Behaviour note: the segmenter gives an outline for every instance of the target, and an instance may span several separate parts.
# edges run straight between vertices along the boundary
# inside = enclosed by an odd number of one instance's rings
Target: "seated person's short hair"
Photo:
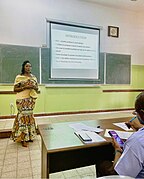
[[[136,112],[141,112],[139,111],[144,110],[144,92],[141,92],[136,98],[135,104],[135,108]]]

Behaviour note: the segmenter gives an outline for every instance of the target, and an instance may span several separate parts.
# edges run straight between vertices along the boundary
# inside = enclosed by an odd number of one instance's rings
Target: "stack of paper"
[[[91,131],[99,133],[99,132],[103,131],[103,129],[95,127],[93,127],[86,125],[82,123],[75,123],[68,125],[76,131],[81,131],[82,130],[87,131]]]
[[[88,126],[82,123],[72,123],[74,124],[70,124],[69,126],[74,129],[75,132],[74,132],[82,141],[83,142],[86,144],[90,143],[99,142],[106,141],[105,139],[98,134],[96,134],[100,132],[104,130],[103,129],[95,127]],[[86,140],[82,139],[81,135],[84,136],[85,136],[85,134],[87,135],[90,140]]]

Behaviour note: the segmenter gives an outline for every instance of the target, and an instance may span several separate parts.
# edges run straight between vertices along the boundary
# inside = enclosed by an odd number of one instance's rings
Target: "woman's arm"
[[[31,85],[32,89],[35,89],[33,90],[38,91],[38,85],[37,78],[34,76],[35,77],[31,80],[32,84],[31,82],[32,86]]]
[[[37,80],[33,79],[32,80],[30,79],[26,80],[28,81],[24,81],[18,82],[17,80],[17,82],[14,86],[14,92],[20,92],[26,89],[35,89],[33,90],[38,91],[38,85]]]
[[[38,91],[38,84],[36,83],[33,88],[35,91]]]
[[[13,88],[14,92],[20,92],[26,89],[24,88],[26,87],[21,87],[23,86],[19,83],[20,84],[15,84],[14,86],[14,90]]]

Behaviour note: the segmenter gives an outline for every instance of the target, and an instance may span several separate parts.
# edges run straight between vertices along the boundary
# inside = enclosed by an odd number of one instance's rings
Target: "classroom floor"
[[[33,143],[29,143],[29,144],[28,148],[22,147],[20,143],[16,143],[11,140],[8,138],[4,139],[0,139],[0,178],[6,178],[17,179],[21,178],[26,179],[40,179],[41,177],[41,137],[37,134],[36,138]],[[38,124],[53,123],[57,122],[74,121],[89,120],[104,119],[122,117],[132,117],[132,111],[120,111],[122,112],[117,112],[97,113],[79,114],[75,115],[71,115],[42,117],[37,117],[36,119],[36,123]],[[90,166],[84,167],[51,174],[50,175],[50,179],[92,179],[96,178],[96,174],[95,167],[94,165]],[[14,119],[10,119],[2,120],[1,118],[0,123],[0,129],[11,129],[13,124]]]

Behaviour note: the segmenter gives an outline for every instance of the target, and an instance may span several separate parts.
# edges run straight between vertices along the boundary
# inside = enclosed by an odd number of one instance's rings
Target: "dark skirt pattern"
[[[36,100],[30,97],[31,98],[21,99],[17,99],[16,102],[18,112],[13,125],[11,139],[18,142],[25,141],[33,140],[35,138],[36,134],[36,127],[35,120],[33,114],[33,110],[35,106],[35,102]]]

